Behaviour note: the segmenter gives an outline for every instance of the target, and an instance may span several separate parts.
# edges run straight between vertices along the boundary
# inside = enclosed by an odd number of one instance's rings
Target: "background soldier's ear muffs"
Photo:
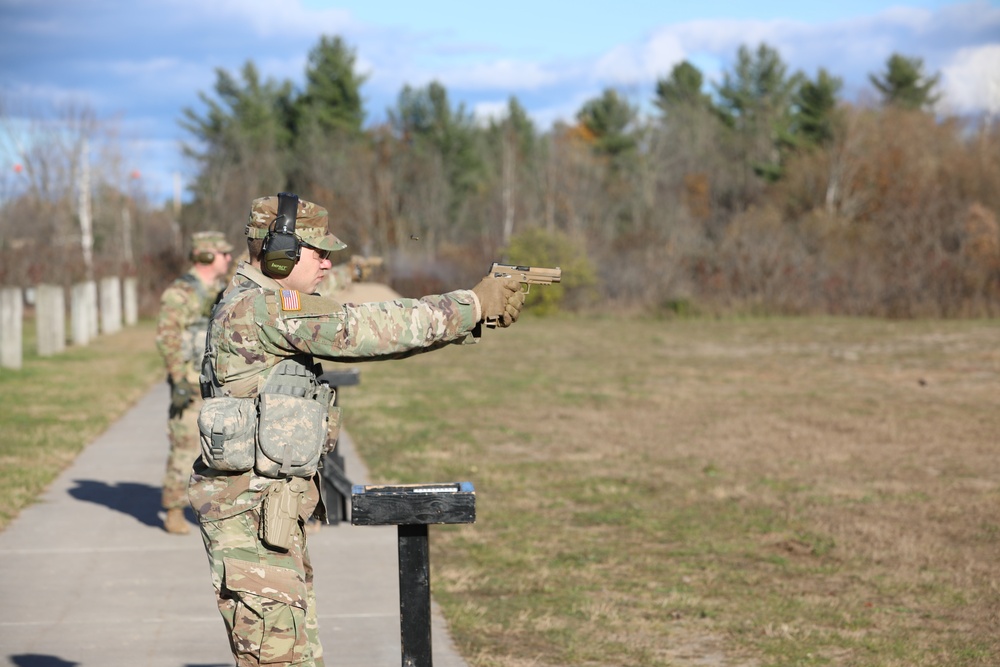
[[[201,264],[210,264],[214,261],[215,253],[211,251],[203,250],[192,253],[192,261]]]
[[[270,226],[269,231],[264,240],[262,251],[262,270],[265,275],[277,278],[283,278],[290,274],[301,254],[301,245],[295,234],[295,225],[299,199],[296,194],[286,193],[278,193],[278,203],[277,216]]]

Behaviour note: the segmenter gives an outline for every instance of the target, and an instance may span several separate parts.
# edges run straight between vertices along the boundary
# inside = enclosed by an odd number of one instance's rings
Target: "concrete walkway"
[[[165,425],[168,394],[165,383],[154,388],[118,422],[82,452],[41,497],[0,534],[0,579],[4,604],[0,605],[0,663],[22,667],[213,667],[233,664],[221,619],[215,606],[207,560],[192,514],[192,534],[178,537],[162,531],[159,498],[167,451]],[[309,535],[326,666],[385,667],[401,664],[396,533],[394,527],[356,527],[340,523]],[[432,629],[436,667],[466,667],[452,645],[436,608]],[[366,484],[369,476],[346,433],[340,441],[348,475],[355,484]],[[351,389],[345,389],[342,402],[349,411]]]

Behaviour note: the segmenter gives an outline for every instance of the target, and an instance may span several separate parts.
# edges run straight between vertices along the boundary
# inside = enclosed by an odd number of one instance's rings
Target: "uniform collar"
[[[258,269],[254,267],[248,262],[242,262],[238,267],[235,275],[243,277],[266,289],[279,290],[284,289],[279,283],[264,274]]]

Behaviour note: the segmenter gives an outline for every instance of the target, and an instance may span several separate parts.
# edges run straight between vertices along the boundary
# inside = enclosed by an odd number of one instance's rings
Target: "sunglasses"
[[[333,251],[321,249],[307,244],[303,244],[305,247],[313,249],[317,254],[318,258],[322,261],[329,260],[331,256]]]

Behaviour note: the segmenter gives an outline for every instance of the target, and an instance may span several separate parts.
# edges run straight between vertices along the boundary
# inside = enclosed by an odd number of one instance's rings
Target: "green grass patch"
[[[40,358],[35,352],[33,325],[25,324],[23,367],[17,370],[0,369],[0,428],[4,435],[0,442],[0,510],[1,530],[27,505],[71,462],[82,449],[128,409],[162,374],[162,364],[154,346],[155,322],[145,321],[112,335],[101,335],[83,347],[68,347],[64,353]]]

